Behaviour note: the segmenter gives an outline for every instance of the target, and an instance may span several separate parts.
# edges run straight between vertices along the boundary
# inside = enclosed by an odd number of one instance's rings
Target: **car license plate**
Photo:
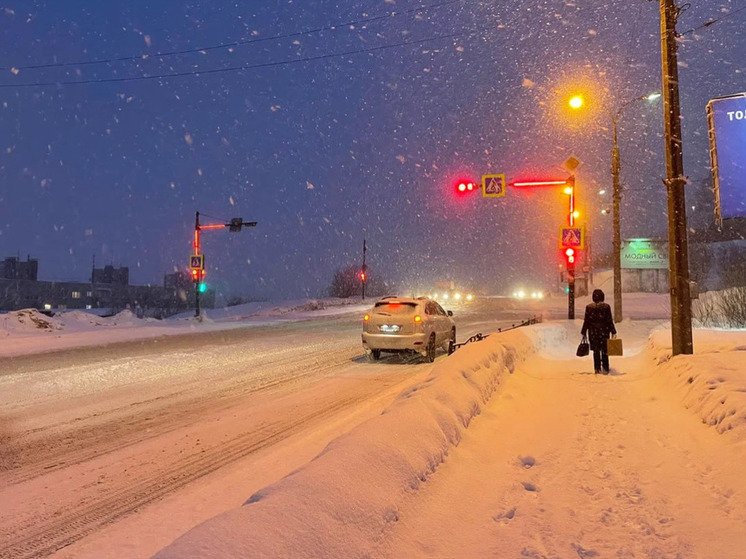
[[[380,330],[385,333],[395,333],[399,332],[400,328],[398,325],[387,325],[383,324],[385,325],[381,325]]]

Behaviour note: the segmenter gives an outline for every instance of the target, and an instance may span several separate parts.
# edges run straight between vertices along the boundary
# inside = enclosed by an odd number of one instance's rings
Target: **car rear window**
[[[379,302],[375,304],[374,311],[377,313],[383,313],[393,315],[409,315],[414,314],[417,306],[416,303],[402,302]]]

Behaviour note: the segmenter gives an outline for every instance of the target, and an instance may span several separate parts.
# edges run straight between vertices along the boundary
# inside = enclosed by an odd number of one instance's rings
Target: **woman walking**
[[[616,329],[613,320],[610,306],[604,302],[605,296],[602,290],[596,288],[592,294],[592,302],[586,306],[584,320],[581,333],[584,338],[587,333],[590,349],[593,353],[594,369],[595,374],[602,372],[607,375],[609,371],[609,358],[607,348],[607,341],[611,335],[616,336]]]

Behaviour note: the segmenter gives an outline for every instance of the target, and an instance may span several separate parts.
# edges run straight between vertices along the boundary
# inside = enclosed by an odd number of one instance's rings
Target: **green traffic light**
[[[206,283],[200,283],[198,287],[199,294],[200,293],[204,293],[207,291],[207,287]]]

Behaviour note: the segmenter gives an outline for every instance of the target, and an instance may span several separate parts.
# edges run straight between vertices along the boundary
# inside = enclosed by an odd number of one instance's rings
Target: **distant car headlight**
[[[468,301],[472,301],[474,297],[473,296],[472,294],[468,294],[466,297],[467,302]]]
[[[538,292],[537,295],[538,298],[541,299],[544,297],[544,296],[543,292]]]
[[[459,300],[461,299],[461,294],[459,293],[455,293],[454,295],[454,299]]]
[[[517,295],[519,299],[520,298],[524,298],[526,295],[524,291],[519,291]]]
[[[446,300],[449,299],[449,295],[448,293],[444,293],[442,296],[442,298]]]

